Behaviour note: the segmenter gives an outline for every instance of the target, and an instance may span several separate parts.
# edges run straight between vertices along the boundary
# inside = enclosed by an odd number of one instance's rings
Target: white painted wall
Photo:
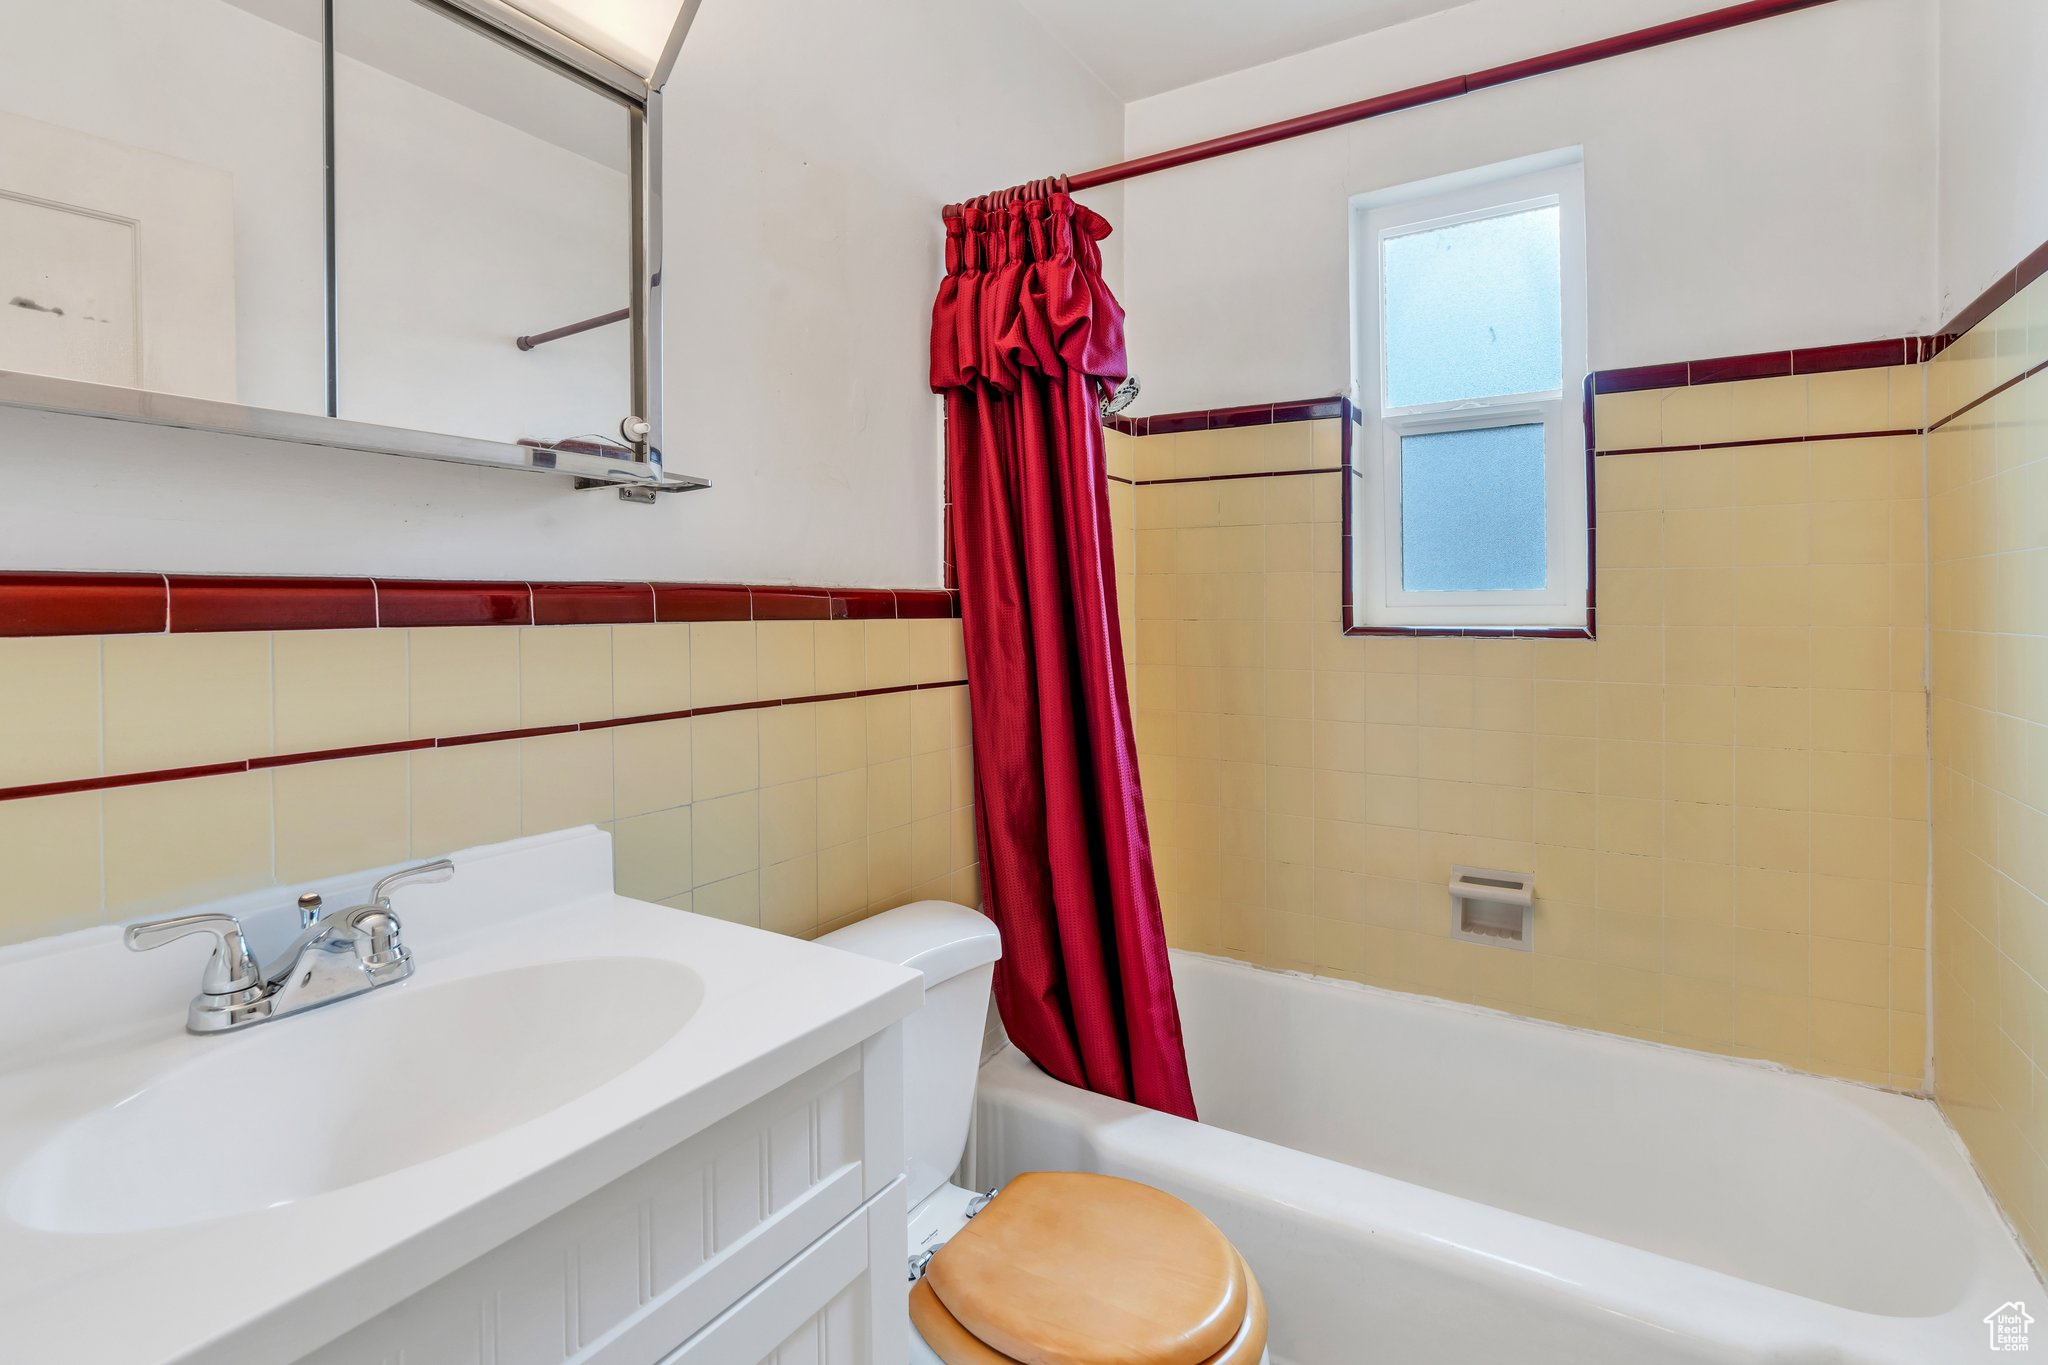
[[[1589,233],[1591,362],[1597,369],[1925,331],[1933,323],[1935,112],[1930,79],[1936,15],[1927,0],[1841,0],[1820,8],[1131,182],[1125,189],[1126,281],[1134,360],[1150,412],[1335,393],[1350,387],[1348,197],[1571,145],[1584,147]],[[1606,36],[1705,8],[1697,0],[1477,0],[1460,8],[1131,105],[1126,150],[1135,155]]]
[[[1006,1],[880,0],[861,6],[755,0],[705,6],[668,93],[667,442],[672,465],[716,479],[716,489],[635,508],[604,492],[573,494],[561,480],[0,410],[0,567],[784,581],[861,585],[936,586],[940,573],[938,404],[928,389],[928,314],[942,266],[939,208],[947,201],[1051,172],[1114,160],[1120,152],[1122,108],[1053,38]],[[41,12],[30,0],[0,0],[0,7]]]
[[[2048,239],[2048,91],[2042,72],[2048,64],[2048,7],[2035,0],[1940,0],[1940,317],[1946,320]]]

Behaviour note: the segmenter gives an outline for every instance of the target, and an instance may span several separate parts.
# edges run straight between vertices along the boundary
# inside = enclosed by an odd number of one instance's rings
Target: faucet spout
[[[413,971],[413,957],[401,938],[402,927],[390,904],[390,889],[412,880],[445,880],[454,874],[454,863],[444,859],[387,875],[375,884],[370,902],[318,915],[274,962],[258,972],[236,920],[224,915],[194,915],[132,926],[125,937],[130,949],[144,951],[193,933],[211,932],[220,942],[200,991],[189,1008],[187,1030],[201,1035],[229,1031],[325,1004],[406,979]],[[311,908],[302,896],[301,911]]]

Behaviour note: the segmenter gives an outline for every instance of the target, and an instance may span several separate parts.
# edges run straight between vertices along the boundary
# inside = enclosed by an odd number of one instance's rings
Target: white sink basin
[[[136,954],[113,925],[0,949],[0,1365],[267,1365],[298,1359],[884,1030],[916,1008],[923,992],[917,974],[754,929],[617,896],[609,836],[585,827],[457,853],[452,881],[400,887],[395,905],[416,965],[411,979],[223,1036],[191,1037],[183,1025],[211,946],[201,935]],[[241,916],[259,945],[282,947],[297,933],[294,895],[313,890],[337,906],[363,900],[377,874],[376,870],[197,907]]]
[[[88,1113],[51,1136],[17,1168],[6,1194],[6,1214],[19,1225],[52,1232],[102,1234],[177,1227],[277,1207],[350,1187],[462,1149],[555,1110],[627,1071],[677,1035],[704,1001],[704,981],[681,963],[650,957],[606,957],[517,967],[435,984],[416,980],[228,1036],[194,1040],[194,1057],[111,1106]]]

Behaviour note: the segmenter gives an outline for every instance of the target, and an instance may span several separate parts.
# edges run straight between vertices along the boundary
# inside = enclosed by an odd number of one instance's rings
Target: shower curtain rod
[[[1464,75],[1455,76],[1071,175],[1070,186],[1078,192],[1442,101],[1530,77],[1652,48],[1831,3],[1835,0],[1746,0],[1726,7]]]
[[[1464,75],[1451,77],[1067,176],[1069,189],[1083,191],[1434,103],[1527,78],[1645,50],[1830,3],[1835,0],[1746,0],[1729,6]],[[626,309],[516,339],[521,351],[625,319]]]

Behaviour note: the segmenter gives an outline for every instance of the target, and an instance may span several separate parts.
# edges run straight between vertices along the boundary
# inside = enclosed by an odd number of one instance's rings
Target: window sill
[[[1354,625],[1346,621],[1343,633],[1348,636],[1389,637],[1471,637],[1475,638],[1595,640],[1597,636],[1593,613],[1589,609],[1584,626],[1541,627],[1537,626],[1507,627],[1451,627]]]

